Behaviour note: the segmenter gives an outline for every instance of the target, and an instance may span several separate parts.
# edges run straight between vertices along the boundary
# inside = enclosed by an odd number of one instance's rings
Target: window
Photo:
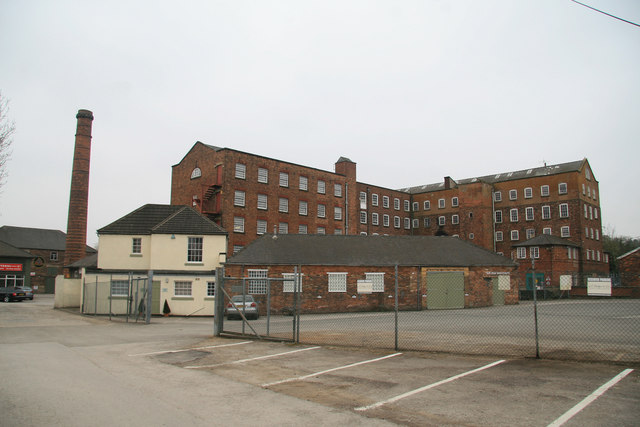
[[[342,220],[342,208],[340,207],[334,207],[334,219],[337,220]]]
[[[518,247],[517,250],[517,258],[520,259],[525,259],[526,257],[526,252],[527,252],[525,247]]]
[[[334,184],[334,196],[338,197],[342,197],[342,188],[341,184]]]
[[[406,229],[410,229],[411,227],[411,222],[410,218],[404,218],[404,228]]]
[[[547,185],[543,185],[539,188],[541,188],[541,196],[546,197],[544,196],[549,196],[550,192],[549,191],[549,186]]]
[[[596,240],[599,240],[600,234],[599,235],[599,231],[597,228],[595,231],[595,236]]]
[[[595,187],[592,191],[592,196],[594,200],[597,200],[597,197]]]
[[[400,199],[398,198],[394,198],[394,209],[396,210],[400,210]]]
[[[142,252],[142,239],[140,238],[132,238],[132,254],[141,254]]]
[[[585,203],[584,208],[584,215],[585,219],[588,219],[588,207]]]
[[[513,189],[511,190],[509,190],[509,199],[512,200],[517,200],[517,190]]]
[[[524,189],[524,195],[525,199],[531,199],[533,196],[533,191],[531,187],[528,187]]]
[[[452,215],[452,224],[459,224],[459,215],[455,214],[456,215]]]
[[[503,232],[501,231],[496,231],[495,236],[495,240],[496,242],[500,242],[503,241]]]
[[[532,207],[526,207],[525,210],[525,216],[527,221],[533,221],[534,219],[534,208]]]
[[[181,296],[190,297],[192,294],[192,282],[190,281],[175,281],[174,284],[174,296]]]
[[[591,197],[591,187],[587,187],[587,195],[590,199]]]
[[[539,247],[535,247],[535,246],[530,248],[530,257],[533,259],[539,259]]]
[[[365,211],[361,211],[360,214],[360,223],[362,224],[366,224],[367,222],[367,212]]]
[[[514,208],[510,210],[510,222],[518,222],[518,209],[516,208]]]
[[[495,193],[494,191],[494,201],[496,202],[500,202],[502,200],[502,196],[500,191],[496,191]]]
[[[279,177],[279,185],[282,187],[288,187],[289,185],[289,177],[288,173],[284,172],[280,172]]]
[[[298,234],[307,234],[308,230],[308,228],[306,224],[300,224],[298,230]]]
[[[265,220],[257,220],[257,234],[260,235],[265,234],[267,231],[267,221]]]
[[[207,297],[215,297],[215,282],[211,281],[207,282]]]
[[[426,210],[430,210],[430,200],[429,202],[428,200],[423,202],[423,209]]]
[[[299,179],[299,189],[303,191],[308,191],[308,178],[304,176],[300,176]]]
[[[567,251],[567,255],[568,259],[572,259],[572,249],[571,247],[567,247],[568,253]]]
[[[535,229],[533,228],[530,228],[526,229],[526,239],[531,239],[531,238],[535,237]]]
[[[420,224],[420,220],[416,218],[412,220],[412,228],[419,228]]]
[[[192,172],[190,179],[196,179],[201,177],[202,176],[202,172],[200,168],[196,167],[195,167]]]
[[[519,240],[519,231],[517,230],[512,230],[510,234],[511,240],[511,241],[515,241]]]
[[[378,194],[373,193],[372,195],[371,193],[371,202],[372,206],[378,206],[379,201]]]
[[[446,220],[445,216],[439,216],[438,219],[438,225],[440,226],[444,226],[446,224]]]
[[[233,248],[233,253],[236,254],[241,251],[244,247],[243,245],[234,245]]]
[[[384,273],[365,273],[365,280],[371,281],[372,283],[372,291],[375,292],[384,292]]]
[[[410,210],[410,201],[408,200],[404,200],[403,203],[405,212],[409,212]]]
[[[551,219],[551,211],[550,206],[542,206],[542,219],[547,220],[547,219]]]
[[[458,197],[453,197],[451,201],[452,208],[453,207],[458,207],[459,205],[459,201]]]
[[[242,217],[234,217],[234,227],[233,231],[237,233],[244,233],[244,218]]]
[[[379,225],[379,214],[377,213],[372,213],[371,216],[371,221],[372,225]]]
[[[569,216],[569,207],[567,203],[563,203],[559,205],[559,214],[560,218],[568,218]]]
[[[248,288],[248,294],[266,294],[268,281],[267,278],[267,269],[249,269],[248,272],[249,281]]]
[[[388,196],[383,196],[383,208],[389,208],[390,204],[390,200]]]
[[[365,192],[360,192],[359,195],[360,205],[361,209],[366,209],[367,205],[367,193]]]
[[[425,228],[429,228],[431,223],[430,219],[429,217],[425,217],[423,221],[423,224]]]
[[[321,180],[318,180],[317,185],[317,192],[320,194],[325,194],[326,192],[326,185],[325,181]]]
[[[59,255],[57,251],[51,251],[50,254],[50,261],[58,261],[59,259]]]
[[[258,182],[261,183],[268,183],[268,170],[264,168],[258,168]]]
[[[442,198],[438,200],[438,207],[441,208],[445,208],[446,206],[446,202],[444,198]]]
[[[236,163],[235,170],[235,178],[242,179],[246,179],[246,165],[240,163]]]
[[[278,226],[278,233],[281,234],[288,234],[288,223],[284,222],[280,222]]]
[[[589,206],[589,215],[590,219],[593,219],[593,207],[591,206]]]
[[[299,201],[299,215],[306,216],[308,213],[308,203],[305,201]]]
[[[257,197],[257,208],[260,210],[266,210],[267,208],[267,195],[265,194],[258,194]]]
[[[326,206],[323,204],[318,204],[317,209],[317,214],[318,218],[325,218],[326,214]]]
[[[562,195],[563,194],[567,194],[567,183],[559,183],[558,186],[558,193]]]
[[[399,216],[394,216],[394,226],[395,228],[399,228],[401,227],[401,223],[400,218]]]
[[[385,227],[389,227],[390,223],[390,218],[388,214],[384,214],[383,217],[383,226]]]
[[[586,187],[584,183],[582,185],[582,194],[585,195],[586,195]]]
[[[500,210],[498,210],[494,212],[495,218],[495,222],[498,223],[502,223],[503,220],[502,215],[502,211]]]
[[[591,174],[589,169],[585,169],[585,176],[587,180],[591,180]]]
[[[284,279],[283,284],[283,293],[290,293],[294,292],[295,288],[295,282],[296,278],[294,273],[282,273],[283,279]],[[299,277],[298,287],[297,291],[300,292],[302,291],[301,287],[302,283],[301,284],[302,278],[300,274]]]
[[[347,288],[346,283],[347,285],[347,273],[346,272],[342,273],[328,273],[328,292],[346,292]]]
[[[562,226],[561,229],[561,237],[570,237],[570,227],[568,226]]]
[[[319,226],[317,228],[317,234],[322,235],[326,234],[326,230],[325,227]]]
[[[187,262],[202,262],[203,256],[203,237],[189,237],[188,239],[187,258]]]
[[[234,206],[244,207],[245,205],[245,201],[246,195],[244,191],[236,190],[234,196]]]
[[[592,227],[590,230],[590,238],[592,239],[596,238],[594,236],[594,230]]]
[[[279,198],[279,212],[286,213],[288,213],[289,209],[288,208],[288,201],[290,201],[286,198]]]
[[[419,203],[417,202],[413,202],[412,206],[412,210],[415,212],[417,212],[419,209]]]
[[[593,209],[594,213],[594,218],[597,219],[598,219],[598,211],[597,207]]]
[[[111,283],[111,296],[128,296],[129,288],[129,284],[128,280],[112,280]]]
[[[550,227],[546,227],[544,228],[543,229],[543,234],[546,235],[552,235],[552,228]]]

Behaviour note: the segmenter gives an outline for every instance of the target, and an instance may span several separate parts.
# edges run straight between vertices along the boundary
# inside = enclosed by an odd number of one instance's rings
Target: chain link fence
[[[126,277],[107,277],[95,276],[93,280],[84,280],[82,292],[81,313],[87,315],[108,315],[110,320],[115,317],[124,319],[128,321],[145,321],[147,317],[148,293],[148,277],[137,277],[130,275]]]
[[[498,277],[486,279],[487,293],[483,299],[469,292],[464,274],[427,274],[426,282],[416,287],[416,278],[412,275],[364,276],[355,283],[332,274],[313,275],[296,268],[275,278],[266,273],[261,277],[225,277],[223,272],[219,273],[219,308],[216,312],[217,334],[251,335],[264,339],[273,339],[309,344],[335,345],[509,357],[537,357],[553,359],[605,361],[640,363],[640,301],[637,287],[622,286],[624,282],[615,277],[603,278],[581,277],[572,273],[551,275],[531,271],[527,287],[519,288],[519,301],[505,300]],[[258,319],[223,320],[220,316],[232,307],[230,299],[233,295],[252,295],[260,314]]]

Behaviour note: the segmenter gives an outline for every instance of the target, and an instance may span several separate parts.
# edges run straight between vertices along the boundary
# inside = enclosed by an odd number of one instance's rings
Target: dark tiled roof
[[[278,265],[297,265],[384,266],[400,265],[405,266],[454,267],[483,266],[501,266],[510,267],[515,265],[512,260],[454,237],[416,236],[349,236],[327,235],[288,235],[266,235],[256,240],[227,261],[227,264]]]
[[[514,247],[546,246],[564,246],[579,247],[581,246],[566,239],[555,236],[543,234],[530,239],[523,242],[512,245]]]
[[[80,268],[95,268],[97,267],[97,263],[98,253],[94,253],[79,260],[65,267]]]
[[[122,218],[98,230],[98,234],[137,235],[164,234],[196,234],[203,235],[226,234],[225,230],[215,223],[188,206],[167,205],[147,204],[130,213]]]
[[[36,258],[33,255],[7,243],[0,240],[0,257],[15,258]]]
[[[523,170],[496,174],[458,180],[454,181],[459,185],[462,185],[480,182],[491,184],[521,179],[559,174],[563,173],[580,171],[586,159],[554,165],[551,165]],[[430,184],[400,189],[408,193],[415,194],[444,190],[444,182]]]
[[[65,251],[66,246],[66,235],[63,231],[44,229],[19,227],[9,226],[4,226],[0,228],[0,240],[22,249],[35,249]],[[87,245],[86,249],[88,253],[96,251]]]

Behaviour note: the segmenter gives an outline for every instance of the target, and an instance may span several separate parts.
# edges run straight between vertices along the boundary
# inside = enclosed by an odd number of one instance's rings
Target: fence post
[[[395,350],[397,351],[399,347],[398,326],[398,313],[399,309],[398,298],[398,291],[399,287],[398,280],[398,266],[396,263],[395,268],[395,291],[394,301],[395,323]]]
[[[298,343],[300,342],[300,320],[301,302],[301,298],[302,270],[301,265],[299,265],[297,269],[297,279],[294,280],[294,284],[297,288],[297,298],[296,296],[297,301],[296,314],[297,318],[296,327],[296,333],[295,342]]]
[[[537,300],[537,280],[535,272],[535,260],[532,256],[532,278],[534,309],[534,318],[535,332],[536,354],[536,358],[538,359],[540,358],[539,349],[539,336],[538,323]]]
[[[222,290],[224,286],[224,268],[220,267],[216,269],[216,273],[214,309],[214,336],[220,336],[222,332],[223,328],[224,314],[224,294]]]
[[[147,300],[146,305],[145,324],[150,324],[152,308],[153,276],[153,270],[149,270],[148,274],[147,285],[147,292],[146,296]]]
[[[297,275],[298,271],[296,265],[294,268],[294,290],[293,294],[294,300],[293,304],[292,333],[292,340],[297,343],[296,339],[297,321],[298,302]]]
[[[268,276],[267,278],[267,291],[266,289],[267,295],[267,315],[266,336],[270,336],[270,322],[271,300],[271,285],[272,281]]]

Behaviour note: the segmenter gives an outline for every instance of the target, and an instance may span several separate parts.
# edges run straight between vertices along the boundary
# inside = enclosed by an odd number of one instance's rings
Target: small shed
[[[393,308],[395,301],[395,284],[397,280],[399,306],[404,309],[441,309],[482,307],[500,304],[514,304],[518,302],[518,290],[511,286],[511,273],[517,266],[512,260],[454,237],[434,236],[288,235],[265,235],[253,242],[225,263],[225,276],[249,278],[249,291],[259,300],[265,300],[266,286],[251,286],[259,280],[285,278],[297,267],[302,274],[302,298],[304,312],[332,312],[381,310]],[[270,287],[269,294],[272,309],[285,304],[292,288],[285,284]],[[364,282],[370,282],[367,293],[362,291]]]
[[[640,247],[638,247],[618,257],[617,256],[618,265],[618,269],[620,276],[620,286],[632,288],[632,294],[640,296]]]

